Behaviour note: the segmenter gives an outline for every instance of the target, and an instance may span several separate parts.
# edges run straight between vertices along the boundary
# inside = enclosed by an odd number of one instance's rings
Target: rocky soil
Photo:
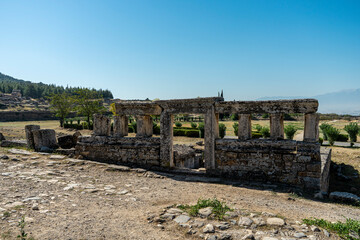
[[[360,208],[331,203],[327,203],[301,198],[278,191],[276,185],[268,184],[259,187],[255,185],[222,183],[219,179],[200,179],[199,177],[152,172],[142,169],[117,166],[69,158],[59,155],[41,154],[20,150],[0,148],[0,239],[15,239],[19,232],[18,222],[24,215],[26,223],[25,230],[34,239],[234,239],[339,239],[336,235],[310,226],[302,225],[301,219],[313,217],[322,218],[332,221],[343,221],[347,218],[360,220]],[[234,210],[229,217],[221,221],[211,218],[211,208],[208,217],[201,216],[193,217],[176,208],[177,204],[195,204],[199,198],[215,198],[225,202]]]

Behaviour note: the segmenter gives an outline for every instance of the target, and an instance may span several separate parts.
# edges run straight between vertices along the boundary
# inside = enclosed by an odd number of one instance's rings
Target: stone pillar
[[[304,127],[304,135],[303,139],[304,141],[313,142],[317,142],[319,138],[319,128],[318,130],[319,122],[319,118],[318,114],[314,113],[305,114],[304,119],[305,120]]]
[[[215,122],[216,120],[215,125],[215,139],[219,139],[220,138],[219,127],[219,113],[215,113]]]
[[[58,148],[58,146],[56,140],[56,135],[55,130],[51,129],[42,129],[38,130],[34,130],[32,131],[34,139],[34,147],[36,151],[45,151],[54,149]]]
[[[109,117],[99,114],[94,114],[93,131],[94,135],[97,136],[110,136],[111,128],[111,120]]]
[[[215,138],[216,126],[215,128],[216,123],[216,119],[215,115],[214,106],[212,106],[207,112],[205,115],[205,131],[204,129],[205,140],[204,138],[205,144],[204,154],[205,162],[205,168],[208,170],[212,170],[216,168],[215,157]]]
[[[270,137],[273,139],[284,139],[284,129],[283,114],[281,113],[276,113],[274,114],[270,114]]]
[[[251,114],[239,114],[239,120],[238,125],[239,123],[238,130],[238,138],[241,140],[246,140],[251,139],[252,135],[251,120]]]
[[[160,118],[160,165],[163,167],[173,167],[175,166],[174,162],[173,153],[173,115],[169,113],[166,110],[161,113]]]
[[[153,133],[153,122],[151,116],[147,115],[138,115],[137,117],[136,115],[137,129],[136,137],[152,137]]]
[[[114,120],[113,125],[113,136],[116,137],[123,137],[128,135],[128,119],[126,115],[121,115],[119,116],[114,116],[113,119]]]
[[[33,149],[35,149],[34,141],[34,137],[32,132],[35,130],[39,130],[40,128],[40,126],[38,125],[27,125],[26,124],[25,129],[27,144],[28,148]]]

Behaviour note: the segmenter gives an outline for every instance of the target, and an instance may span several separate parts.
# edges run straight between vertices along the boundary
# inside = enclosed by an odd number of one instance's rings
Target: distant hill
[[[29,81],[26,81],[19,79],[0,73],[0,92],[5,93],[11,93],[15,89],[20,90],[24,97],[29,97],[37,99],[46,97],[54,93],[59,93],[66,92],[70,94],[75,94],[75,92],[82,88],[76,87],[67,87],[59,86],[52,84],[37,83],[33,83]],[[99,89],[100,90],[92,89],[90,90],[97,92],[102,98],[109,99],[113,99],[113,96],[111,92],[112,91]]]
[[[282,96],[274,97],[264,97],[256,100],[264,100],[287,99],[313,98],[319,100],[319,108],[318,112],[323,113],[330,113],[356,115],[360,115],[360,89],[351,89],[349,90],[344,90],[315,96],[311,97],[303,97],[299,96],[293,97],[286,97]]]

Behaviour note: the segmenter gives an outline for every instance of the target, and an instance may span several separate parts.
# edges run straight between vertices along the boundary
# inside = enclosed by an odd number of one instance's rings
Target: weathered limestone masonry
[[[121,101],[115,105],[117,116],[114,117],[114,133],[110,137],[110,121],[98,115],[94,120],[94,134],[90,137],[81,137],[76,148],[76,153],[88,159],[99,160],[118,164],[127,163],[145,166],[155,166],[165,169],[177,168],[174,161],[173,138],[173,115],[178,114],[188,113],[193,114],[204,114],[205,124],[205,133],[204,166],[208,174],[238,179],[271,181],[284,183],[299,186],[308,190],[328,192],[331,151],[327,150],[320,151],[320,146],[318,142],[318,128],[319,120],[317,115],[318,101],[314,99],[268,101],[233,101],[225,102],[223,98],[207,98],[149,101]],[[304,141],[285,140],[283,116],[286,113],[304,113]],[[219,139],[218,124],[220,113],[239,114],[239,130],[238,139]],[[251,113],[270,113],[270,139],[251,139]],[[128,133],[128,115],[136,116],[137,122],[137,133],[135,138],[126,137]],[[152,138],[152,117],[160,115],[160,138]]]

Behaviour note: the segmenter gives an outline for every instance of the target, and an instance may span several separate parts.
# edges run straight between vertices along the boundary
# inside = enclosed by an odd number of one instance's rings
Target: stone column
[[[109,117],[99,114],[94,114],[93,131],[94,135],[97,136],[110,136],[111,128],[111,120]]]
[[[161,113],[160,118],[160,165],[163,167],[173,167],[175,166],[174,162],[173,153],[173,115],[169,113],[166,110]]]
[[[283,114],[281,113],[276,113],[274,114],[270,114],[270,137],[273,139],[284,139],[284,129]]]
[[[113,136],[116,137],[123,137],[128,135],[128,119],[126,115],[121,115],[119,116],[114,116],[113,119],[114,120],[113,125]]]
[[[319,138],[319,128],[318,130],[319,122],[319,118],[318,114],[314,113],[308,113],[310,114],[305,114],[304,119],[305,120],[304,127],[304,136],[303,140],[305,141],[312,142],[317,142]]]
[[[214,110],[214,106],[212,106],[207,112],[205,115],[205,134],[204,132],[205,138],[204,140],[205,142],[204,156],[205,160],[205,168],[208,170],[212,170],[216,168],[215,157],[215,138],[216,126],[215,128],[216,123],[216,119]]]
[[[40,128],[40,126],[38,125],[27,125],[26,124],[25,129],[27,144],[28,148],[33,149],[35,149],[34,138],[33,133],[31,133],[35,130],[39,130]]]
[[[251,139],[252,135],[251,122],[251,114],[239,114],[239,120],[238,125],[239,123],[238,130],[238,138],[241,140],[246,140]]]
[[[215,139],[219,139],[220,138],[219,127],[219,113],[215,113]]]
[[[137,132],[136,137],[151,137],[153,134],[153,122],[151,116],[147,115],[138,115],[137,117],[136,115],[137,128]]]
[[[55,130],[51,129],[39,129],[41,130],[36,130],[32,131],[34,139],[34,147],[36,151],[43,151],[52,150],[58,148],[57,142],[56,139],[56,134]],[[45,148],[47,149],[43,150],[41,149]]]

